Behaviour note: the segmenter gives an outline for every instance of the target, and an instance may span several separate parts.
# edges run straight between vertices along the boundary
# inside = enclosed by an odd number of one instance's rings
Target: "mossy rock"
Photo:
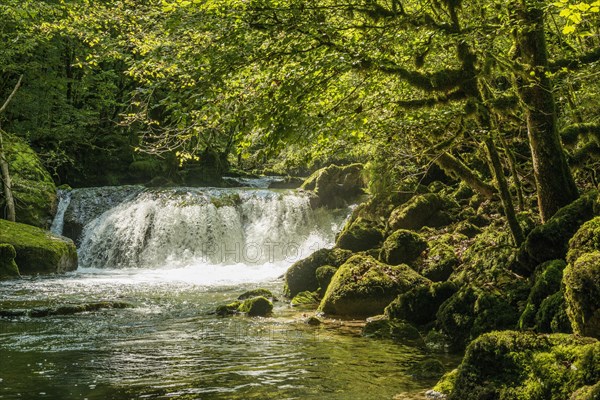
[[[259,296],[244,300],[238,307],[238,311],[244,313],[249,316],[266,316],[272,313],[273,307],[273,303],[269,300],[263,296]]]
[[[567,306],[567,314],[570,320],[574,333],[584,336],[588,336],[600,338],[600,251],[585,254],[580,257],[573,263],[568,265],[564,272],[563,283],[565,290],[565,298]]]
[[[456,225],[455,232],[462,234],[468,237],[468,238],[472,238],[478,235],[482,232],[481,228],[475,225],[467,220],[463,220]]]
[[[316,275],[317,268],[327,265],[337,267],[343,264],[346,260],[352,256],[352,251],[337,249],[322,249],[318,250],[306,258],[296,262],[287,270],[284,277],[285,281],[284,292],[287,297],[292,298],[297,294],[303,291],[308,291],[313,292],[318,290],[320,285]]]
[[[15,260],[21,274],[26,275],[61,273],[74,270],[76,269],[78,260],[75,245],[70,239],[55,235],[42,229],[32,226],[18,223],[14,223],[4,220],[0,220],[0,243],[7,243],[13,246],[16,252]]]
[[[230,194],[225,194],[221,196],[217,197],[211,197],[210,201],[216,208],[227,207],[235,207],[241,204],[242,202],[240,195],[237,193],[232,193]]]
[[[392,266],[384,264],[369,256],[356,255],[347,260],[336,272],[319,306],[319,310],[328,314],[354,316],[368,316],[382,314],[385,308],[396,296],[418,286],[431,282],[420,275],[406,265]]]
[[[266,298],[273,300],[271,301],[275,301],[277,300],[273,293],[267,289],[262,288],[259,288],[251,290],[245,292],[238,296],[237,300],[245,300],[253,297],[262,296]]]
[[[362,335],[365,337],[385,339],[392,339],[398,341],[422,344],[422,339],[421,335],[417,329],[407,322],[396,320],[391,320],[382,315],[377,317],[369,318],[362,330]]]
[[[306,291],[304,291],[297,294],[291,301],[291,305],[295,307],[300,306],[316,306],[320,303],[320,299],[317,293]]]
[[[536,330],[542,333],[572,333],[573,331],[566,310],[566,303],[564,298],[564,294],[562,291],[558,291],[552,295],[549,296],[542,301],[536,314],[534,319]]]
[[[381,230],[374,226],[369,222],[359,217],[352,222],[347,224],[340,233],[336,241],[336,247],[356,252],[368,250],[379,246],[379,245],[383,239],[383,234]]]
[[[592,386],[585,386],[577,390],[570,396],[569,400],[600,400],[600,381]]]
[[[320,292],[323,293],[325,292],[338,268],[330,265],[325,265],[316,269],[315,273],[319,286]]]
[[[437,398],[443,399],[442,395],[443,396],[449,396],[453,393],[457,378],[459,373],[458,368],[456,368],[444,374],[432,390],[434,392],[438,394]]]
[[[457,286],[451,282],[441,282],[428,285],[424,285],[413,288],[399,296],[385,308],[385,315],[392,319],[396,319],[405,320],[411,323],[419,325],[424,325],[433,321],[440,306],[458,290]]]
[[[569,243],[569,248],[566,259],[568,263],[573,263],[581,256],[586,253],[589,253],[600,250],[600,217],[596,217],[584,223],[570,240]]]
[[[503,331],[484,334],[472,342],[468,347],[450,391],[450,399],[472,400],[493,399],[563,400],[569,398],[572,393],[582,387],[595,384],[600,378],[600,342],[590,338],[584,338],[563,334],[541,335],[510,331]]]
[[[15,261],[16,253],[15,248],[10,244],[4,243],[0,243],[0,280],[7,279],[16,278],[20,277],[20,273],[17,265]]]
[[[397,230],[388,237],[384,242],[381,251],[380,259],[384,262],[391,265],[408,264],[416,260],[427,248],[427,242],[417,233],[407,230]]]
[[[551,218],[544,224],[537,227],[530,232],[522,246],[519,256],[521,263],[522,272],[532,272],[534,267],[546,261],[557,259],[564,259],[567,254],[569,241],[584,223],[594,217],[593,207],[598,193],[594,191],[585,194],[575,201],[568,205],[562,208]]]
[[[456,254],[454,247],[442,242],[433,242],[427,255],[417,269],[422,275],[431,280],[437,282],[446,281],[454,271],[455,267],[459,264],[459,260]]]
[[[436,315],[436,325],[439,330],[450,338],[452,347],[457,350],[464,348],[469,342],[483,333],[503,329],[514,329],[517,325],[520,314],[517,308],[511,305],[502,293],[485,288],[463,287],[440,306]]]
[[[36,153],[21,139],[13,135],[4,135],[4,147],[11,177],[13,194],[15,201],[17,222],[48,229],[53,219],[57,203],[56,187],[50,174],[44,167]],[[5,209],[5,200],[3,196],[3,191],[0,191],[0,209]]]
[[[393,210],[388,220],[388,227],[392,230],[404,229],[413,230],[417,230],[425,226],[434,227],[438,227],[445,226],[453,221],[447,211],[453,208],[457,208],[457,204],[448,198],[436,193],[427,193],[422,195],[416,196],[404,204]]]
[[[238,309],[242,303],[242,302],[238,300],[227,304],[225,305],[220,305],[216,308],[215,313],[218,315],[222,316],[226,316],[236,314],[238,313]]]
[[[419,379],[438,379],[443,376],[446,371],[446,369],[442,363],[436,359],[430,358],[419,362],[411,369],[414,376]]]
[[[532,328],[537,329],[535,324],[537,312],[543,300],[559,291],[561,286],[563,271],[567,264],[562,260],[553,260],[542,264],[536,268],[536,272],[533,277],[534,281],[528,298],[526,307],[519,321],[519,328],[523,330]]]
[[[302,184],[301,189],[313,191],[318,196],[320,205],[330,208],[339,208],[347,205],[348,201],[363,193],[365,182],[362,176],[363,165],[357,163],[344,166],[331,165],[316,171]]]

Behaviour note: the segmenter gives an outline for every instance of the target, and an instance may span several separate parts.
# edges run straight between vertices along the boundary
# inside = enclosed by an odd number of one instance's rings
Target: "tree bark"
[[[496,192],[495,188],[481,179],[467,166],[449,153],[443,152],[435,161],[439,167],[451,176],[452,176],[463,181],[486,198],[491,199]]]
[[[516,43],[518,60],[526,70],[517,72],[518,94],[525,107],[529,141],[532,157],[541,222],[545,222],[561,208],[578,198],[578,191],[565,157],[557,128],[557,115],[551,81],[546,74],[549,70],[548,56],[544,31],[544,13],[530,0],[519,0],[514,15],[516,29],[514,33]]]
[[[16,212],[14,198],[12,192],[11,180],[9,170],[8,161],[6,160],[3,142],[3,132],[0,127],[0,171],[3,184],[3,189],[6,201],[7,213],[7,220],[15,222],[16,218]],[[5,110],[20,87],[23,79],[23,75],[21,75],[13,90],[3,105],[0,109],[0,114]]]

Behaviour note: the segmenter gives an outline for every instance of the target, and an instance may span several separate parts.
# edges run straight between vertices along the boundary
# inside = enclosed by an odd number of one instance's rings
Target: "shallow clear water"
[[[81,242],[79,271],[62,276],[39,277],[0,282],[0,310],[21,310],[105,301],[129,302],[134,307],[58,316],[0,318],[0,399],[324,399],[390,399],[402,392],[402,399],[417,399],[436,382],[416,379],[410,375],[416,362],[433,356],[451,368],[459,362],[455,357],[427,354],[426,350],[382,340],[367,339],[360,336],[361,321],[326,320],[319,326],[309,326],[302,321],[314,312],[293,310],[285,301],[276,302],[272,318],[218,317],[212,313],[218,305],[228,303],[246,290],[262,287],[270,289],[281,299],[282,276],[292,262],[320,248],[331,246],[349,211],[338,213],[312,210],[307,196],[291,192],[193,189],[185,188],[134,193],[134,197],[120,196],[119,189],[85,189],[62,209],[74,219],[88,220]],[[239,205],[216,207],[206,193],[218,198],[235,193],[239,198]],[[228,257],[204,249],[205,243],[218,243]],[[89,214],[100,199],[107,204],[92,219]],[[269,257],[249,257],[248,249],[258,249]],[[286,250],[277,252],[274,243]],[[102,199],[95,193],[109,193]]]

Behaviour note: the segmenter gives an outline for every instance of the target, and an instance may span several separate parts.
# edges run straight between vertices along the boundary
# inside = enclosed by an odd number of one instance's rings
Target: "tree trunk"
[[[450,154],[445,152],[444,151],[435,161],[439,167],[451,176],[463,181],[472,188],[488,199],[492,198],[496,191],[494,187],[480,179],[470,168]]]
[[[515,13],[515,37],[518,59],[526,70],[518,72],[517,81],[519,96],[525,106],[529,141],[532,156],[539,208],[542,222],[546,222],[559,209],[577,199],[578,191],[565,157],[557,128],[557,115],[553,93],[552,83],[546,74],[548,70],[548,57],[544,31],[544,19],[543,10],[537,8],[531,0],[520,0]]]
[[[1,129],[0,131],[0,168],[1,176],[3,183],[3,190],[6,201],[7,213],[6,219],[15,223],[16,217],[15,205],[14,198],[12,192],[11,182],[8,163],[6,159],[3,144],[3,137]]]

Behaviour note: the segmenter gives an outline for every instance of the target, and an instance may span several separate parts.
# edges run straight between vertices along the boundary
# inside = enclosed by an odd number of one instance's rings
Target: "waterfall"
[[[58,190],[58,196],[59,202],[57,207],[57,211],[54,219],[50,228],[51,232],[60,235],[63,233],[64,219],[65,213],[70,203],[71,199],[71,190]]]
[[[325,246],[331,246],[347,212],[339,213],[312,209],[309,195],[302,192],[254,189],[176,188],[163,189],[145,189],[130,197],[121,196],[121,201],[84,225],[79,248],[80,266],[86,268],[147,268],[180,267],[192,265],[236,265],[257,266],[278,263],[289,264]],[[82,209],[82,205],[74,204],[74,195],[70,207]],[[90,201],[88,196],[77,196],[84,201]]]

